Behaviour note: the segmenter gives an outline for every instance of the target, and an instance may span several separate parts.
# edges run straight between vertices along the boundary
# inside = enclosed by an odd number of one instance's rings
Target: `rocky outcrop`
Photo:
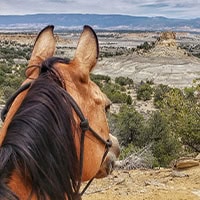
[[[166,32],[162,32],[160,37],[159,40],[164,41],[162,40],[167,40],[172,39],[176,40],[176,34],[177,33],[168,31]]]
[[[176,161],[175,160],[174,167],[174,168],[179,169],[183,169],[192,167],[199,166],[200,164],[198,159],[190,158],[184,157],[186,158],[181,158]]]
[[[177,46],[176,39],[176,34],[175,32],[171,32],[167,31],[169,32],[162,32],[160,36],[157,40],[156,45],[172,46]]]
[[[160,36],[156,40],[154,48],[153,48],[148,52],[148,56],[153,57],[172,58],[176,59],[181,58],[186,58],[190,56],[188,52],[186,50],[179,48],[181,47],[177,44],[176,37],[176,33],[174,32],[162,32]]]

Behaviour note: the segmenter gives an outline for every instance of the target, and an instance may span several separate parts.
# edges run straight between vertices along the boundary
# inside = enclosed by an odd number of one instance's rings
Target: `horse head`
[[[95,177],[99,178],[107,176],[112,170],[114,162],[119,155],[119,145],[117,139],[109,133],[109,129],[106,117],[106,112],[112,102],[102,93],[100,89],[90,78],[90,73],[94,68],[97,62],[99,51],[98,39],[95,33],[91,27],[85,25],[79,40],[73,60],[66,60],[59,58],[53,56],[55,51],[56,43],[53,31],[53,26],[48,26],[39,33],[35,42],[26,72],[27,79],[22,83],[22,86],[29,85],[17,95],[10,106],[3,125],[0,136],[0,162],[0,174],[6,173],[0,176],[0,197],[3,199],[48,199],[52,200],[71,199],[77,199],[70,193],[77,193],[80,187],[80,182],[86,181]],[[40,184],[40,188],[31,184]],[[69,165],[71,157],[78,157],[73,159]],[[57,182],[57,188],[52,182]],[[51,190],[57,191],[57,196]],[[36,179],[39,173],[40,178]],[[30,163],[26,164],[27,159]],[[68,182],[64,179],[70,179]],[[65,139],[69,138],[70,142]],[[19,138],[20,142],[16,143]],[[69,156],[65,155],[69,152]],[[67,170],[63,170],[65,166]],[[59,197],[58,193],[62,193]],[[44,159],[42,162],[42,155]]]

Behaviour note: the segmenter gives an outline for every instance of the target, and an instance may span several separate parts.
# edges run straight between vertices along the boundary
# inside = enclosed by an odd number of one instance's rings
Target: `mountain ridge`
[[[200,32],[200,18],[188,19],[184,19],[168,18],[160,16],[154,17],[144,17],[127,15],[113,14],[53,14],[30,14],[26,15],[0,15],[0,29],[29,29],[29,28],[33,29],[37,29],[49,24],[54,24],[56,29],[82,29],[82,25],[89,24],[97,29],[120,30],[164,30],[168,29],[176,31],[195,31]]]

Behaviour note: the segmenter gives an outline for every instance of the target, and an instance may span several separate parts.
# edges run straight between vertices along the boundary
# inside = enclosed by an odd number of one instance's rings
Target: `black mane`
[[[65,96],[62,87],[61,77],[58,74],[53,67],[53,64],[57,62],[65,62],[64,60],[57,58],[52,58],[45,61],[42,66],[40,75],[38,79],[34,81],[28,93],[14,117],[9,125],[6,136],[0,149],[0,199],[7,199],[11,200],[18,199],[10,190],[6,185],[13,170],[17,169],[22,177],[24,182],[32,188],[32,193],[36,194],[39,200],[43,200],[47,197],[51,200],[64,200],[67,196],[69,200],[73,199],[73,194],[76,190],[79,171],[78,170],[78,161],[77,154],[74,142],[74,137],[73,130],[77,128],[73,117],[71,105]]]

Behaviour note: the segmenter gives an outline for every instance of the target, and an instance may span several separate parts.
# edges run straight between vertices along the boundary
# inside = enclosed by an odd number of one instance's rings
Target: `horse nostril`
[[[108,176],[112,171],[112,166],[110,162],[109,164],[106,168],[106,172]]]
[[[115,160],[111,161],[112,170],[115,166],[115,161],[113,161]]]
[[[111,174],[113,170],[115,165],[115,161],[113,160],[111,161],[110,161],[106,169],[106,173],[109,174]]]

